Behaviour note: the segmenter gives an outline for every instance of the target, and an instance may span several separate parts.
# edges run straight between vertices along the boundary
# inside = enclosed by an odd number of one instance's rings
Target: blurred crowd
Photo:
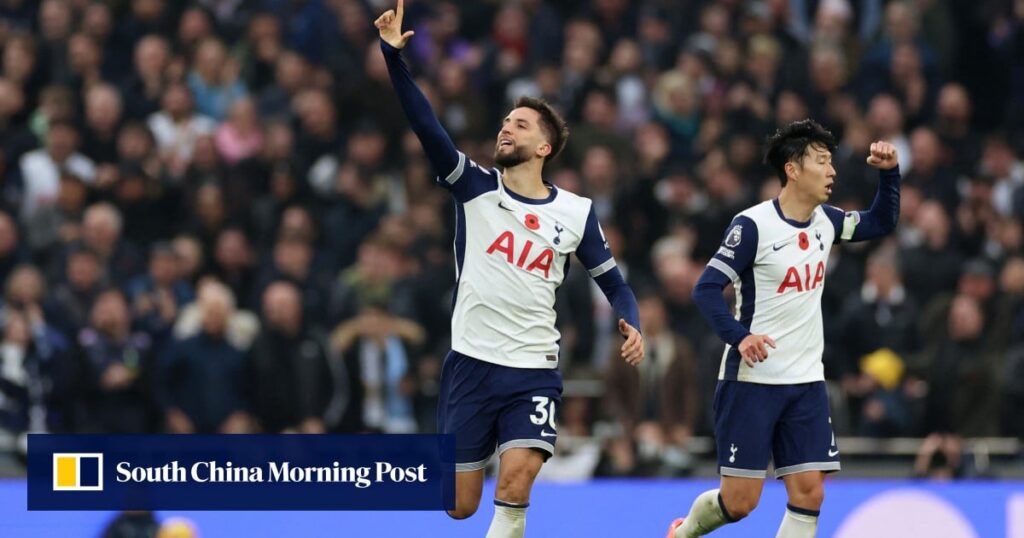
[[[25,432],[433,432],[440,364],[449,346],[454,214],[393,94],[372,21],[392,0],[0,0],[0,279],[3,283],[0,355],[0,448],[12,454],[23,449]],[[482,165],[491,165],[499,121],[519,94],[545,97],[570,119],[569,147],[545,169],[546,180],[593,199],[609,242],[639,299],[648,359],[636,370],[617,361],[618,335],[610,306],[577,263],[559,290],[558,309],[567,392],[559,417],[564,474],[642,475],[686,472],[690,438],[711,433],[711,398],[723,347],[691,303],[690,291],[734,213],[778,193],[779,183],[760,162],[760,143],[778,125],[814,117],[840,139],[833,204],[848,210],[866,208],[873,199],[877,177],[864,162],[870,142],[881,138],[897,145],[904,180],[898,232],[885,241],[834,247],[825,290],[826,367],[837,434],[873,437],[933,435],[931,446],[946,446],[964,436],[1024,436],[1024,16],[1021,1],[859,0],[604,0],[406,1],[406,22],[416,34],[405,53],[417,80],[460,149]]]

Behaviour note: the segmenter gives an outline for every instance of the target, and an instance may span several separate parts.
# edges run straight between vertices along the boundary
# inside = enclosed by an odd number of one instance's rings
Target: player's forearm
[[[380,47],[385,58],[391,81],[404,111],[413,130],[419,139],[428,158],[434,167],[437,174],[443,176],[452,172],[458,164],[458,154],[454,144],[438,120],[425,96],[415,83],[398,49],[381,40]]]
[[[900,176],[899,167],[879,171],[880,178],[875,198],[870,208],[860,214],[860,221],[855,228],[851,241],[860,241],[873,239],[887,235],[894,230],[898,221],[900,206]]]
[[[724,287],[728,282],[728,278],[717,269],[706,268],[694,289],[692,297],[702,314],[719,337],[726,343],[735,347],[747,336],[752,333],[733,317],[723,296]]]
[[[618,267],[614,267],[606,272],[594,278],[616,313],[617,318],[622,319],[640,332],[640,324],[638,306],[634,293],[625,281]]]

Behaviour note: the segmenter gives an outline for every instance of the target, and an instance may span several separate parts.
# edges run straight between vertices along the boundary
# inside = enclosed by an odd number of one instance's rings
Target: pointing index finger
[[[396,11],[398,17],[402,17],[404,13],[404,0],[398,0]]]

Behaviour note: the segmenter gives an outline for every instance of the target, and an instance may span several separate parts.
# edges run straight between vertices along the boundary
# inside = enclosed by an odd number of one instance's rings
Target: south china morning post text
[[[232,462],[202,461],[186,466],[176,460],[159,467],[133,467],[129,461],[118,462],[116,466],[117,482],[154,483],[158,482],[233,483],[283,482],[288,483],[351,483],[357,488],[367,488],[374,484],[384,483],[427,482],[425,463],[411,467],[400,467],[384,461],[377,461],[371,466],[343,466],[336,460],[329,466],[294,466],[289,462],[268,462],[265,467],[257,466],[249,467],[236,465]]]
[[[50,435],[34,434],[29,436],[28,471],[28,506],[30,510],[442,510],[454,508],[454,435]]]

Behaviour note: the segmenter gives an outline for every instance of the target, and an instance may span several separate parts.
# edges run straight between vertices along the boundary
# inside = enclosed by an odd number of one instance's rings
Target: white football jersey
[[[721,246],[707,266],[720,271],[733,281],[736,294],[736,319],[753,334],[767,335],[775,341],[777,348],[768,348],[768,358],[751,368],[743,362],[737,349],[726,344],[718,379],[773,384],[792,384],[824,380],[822,357],[824,346],[821,300],[831,245],[839,239],[850,239],[859,219],[858,212],[845,213],[831,206],[818,206],[807,223],[785,219],[777,200],[768,200],[739,213],[730,226]]]
[[[555,326],[555,292],[565,277],[570,255],[575,253],[594,278],[610,270],[615,263],[599,225],[590,200],[548,184],[549,196],[544,200],[528,199],[506,190],[497,169],[484,169],[460,152],[457,168],[438,182],[451,190],[456,202],[457,216],[455,247],[457,285],[453,301],[452,350],[483,361],[519,368],[557,368],[560,335]]]

